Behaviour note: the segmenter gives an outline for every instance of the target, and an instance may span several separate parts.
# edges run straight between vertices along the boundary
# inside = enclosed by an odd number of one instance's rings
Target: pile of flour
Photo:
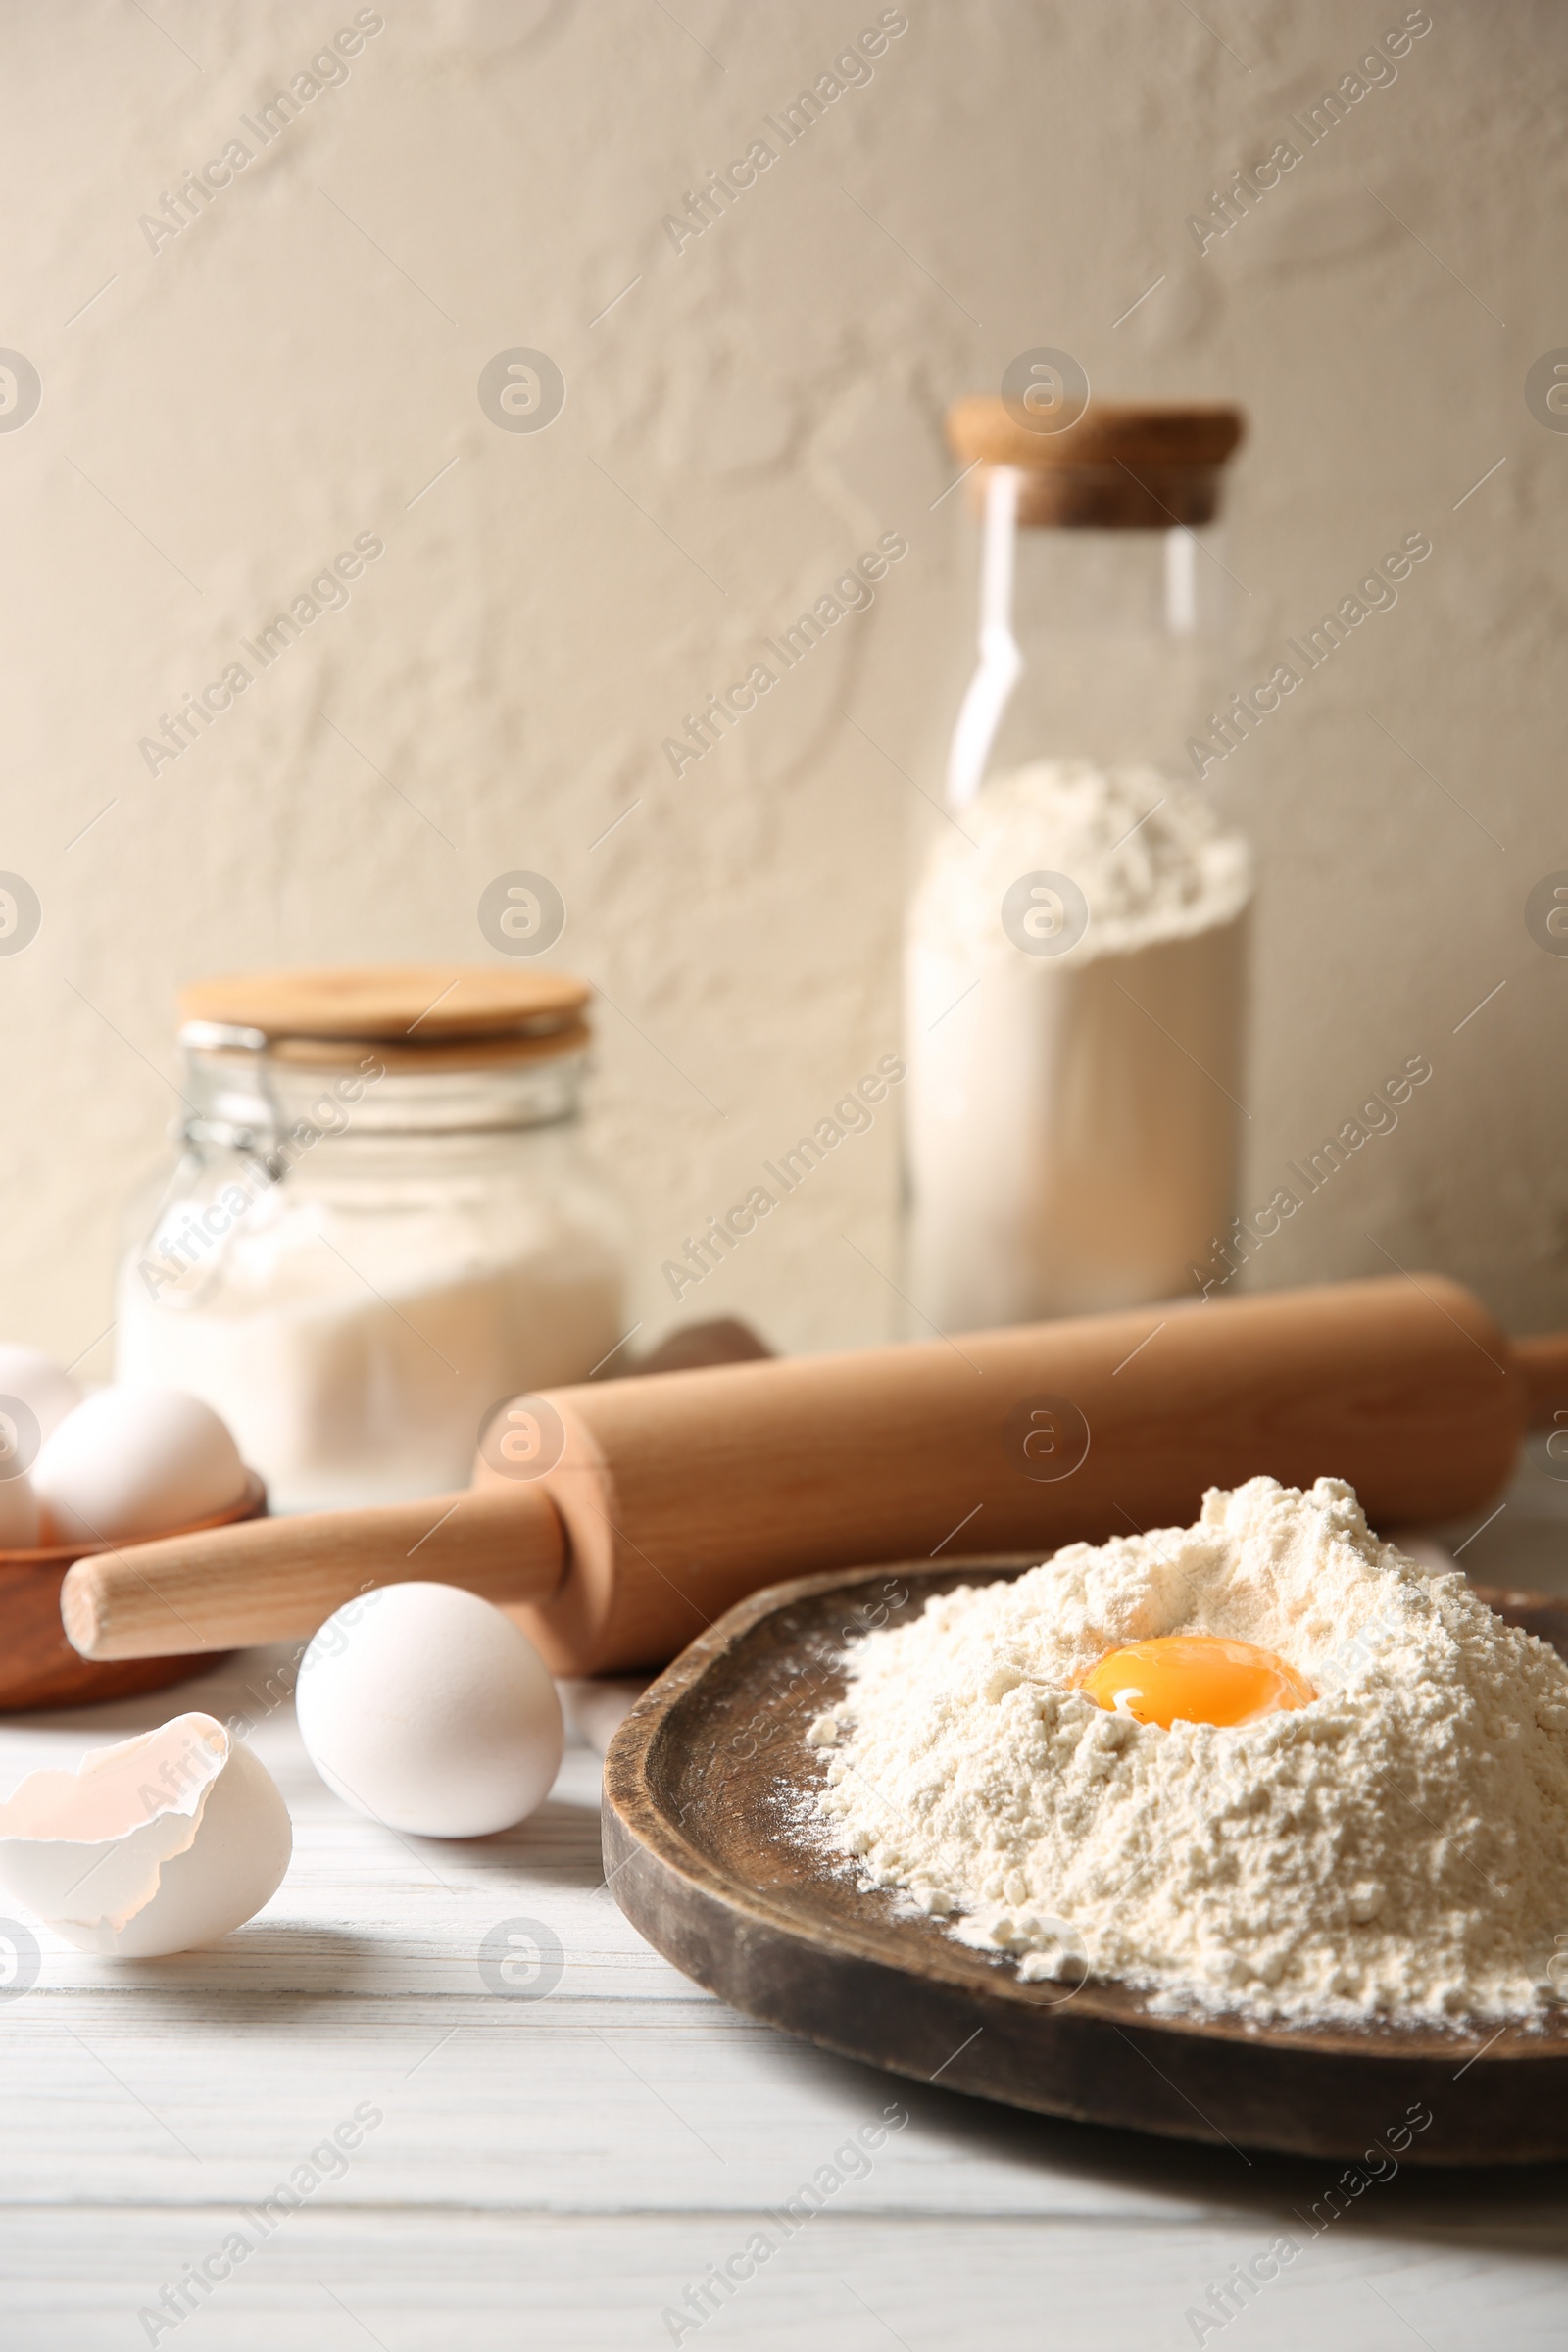
[[[1548,1646],[1500,1621],[1453,1575],[1431,1577],[1371,1534],[1351,1488],[1323,1478],[1305,1494],[1260,1476],[1232,1493],[1210,1491],[1196,1526],[1067,1548],[1019,1579],[935,1596],[909,1624],[871,1634],[854,1648],[847,1699],[811,1727],[811,1743],[830,1752],[819,1803],[830,1843],[858,1859],[866,1886],[904,1889],[970,1945],[1014,1956],[1024,1979],[1112,1977],[1153,1993],[1157,2009],[1224,2009],[1296,2020],[1500,2018],[1544,2011],[1555,1995],[1546,1971],[1568,1920],[1568,1665]],[[1067,1687],[1073,1676],[1125,1642],[1195,1631],[1240,1638],[1279,1652],[1320,1692],[1313,1704],[1231,1729],[1176,1722],[1168,1730],[1102,1710]]]
[[[1149,766],[1102,768],[1087,761],[1041,760],[988,782],[956,827],[944,827],[934,844],[910,910],[909,936],[930,951],[969,966],[1012,953],[1002,926],[1001,901],[1020,875],[1037,870],[1066,873],[1080,888],[1091,911],[1088,933],[1071,955],[1078,960],[1102,954],[1130,952],[1157,940],[1183,937],[1234,919],[1250,898],[1253,882],[1251,855],[1243,836],[1224,832],[1201,793]]]

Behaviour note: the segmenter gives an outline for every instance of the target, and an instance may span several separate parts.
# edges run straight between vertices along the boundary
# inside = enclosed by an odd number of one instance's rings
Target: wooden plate
[[[0,1713],[88,1704],[171,1687],[211,1671],[227,1654],[207,1652],[96,1664],[79,1656],[67,1640],[60,1620],[60,1592],[67,1570],[76,1559],[114,1549],[132,1551],[135,1545],[101,1542],[0,1552]],[[267,1505],[266,1488],[257,1473],[248,1471],[245,1494],[227,1510],[174,1533],[192,1533],[264,1515]]]
[[[607,1875],[622,1910],[647,1938],[688,1976],[741,2009],[841,2054],[1026,2109],[1178,2137],[1350,2160],[1382,2147],[1420,2164],[1515,2163],[1568,2158],[1568,2014],[1542,2032],[1249,2027],[1238,2020],[1154,2017],[1141,1994],[1114,1983],[1022,1984],[1006,1961],[968,1950],[891,1893],[859,1893],[850,1873],[816,1851],[801,1827],[829,1756],[804,1744],[809,1720],[844,1694],[840,1651],[857,1608],[889,1623],[916,1614],[929,1593],[1019,1573],[1032,1561],[971,1561],[939,1576],[917,1566],[862,1570],[778,1585],[731,1609],[653,1685],[618,1731],[606,1760],[603,1829]],[[1539,1595],[1502,1594],[1503,1612],[1568,1651],[1568,1610]]]

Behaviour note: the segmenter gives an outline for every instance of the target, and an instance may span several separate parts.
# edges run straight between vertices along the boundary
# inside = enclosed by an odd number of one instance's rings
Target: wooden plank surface
[[[228,2352],[362,2347],[628,2352],[674,2342],[848,2352],[999,2344],[1152,2352],[1200,2340],[1189,2312],[1283,2232],[1301,2250],[1216,2336],[1265,2352],[1349,2347],[1557,2347],[1568,2320],[1568,2180],[1562,2171],[1396,2177],[1333,2200],[1334,2167],[1160,2143],[1001,2110],[829,2058],[740,2017],[685,1981],[641,1942],[601,1884],[597,1756],[572,1745],[550,1802],[521,1830],[466,1844],[398,1838],[339,1806],[307,1764],[287,1700],[260,1712],[272,1656],[255,1652],[182,1691],[74,1716],[0,1719],[0,1787],[191,1705],[255,1716],[252,1742],[281,1783],[296,1823],[295,1863],[265,1914],[214,1951],[126,1968],[74,1952],[45,1935],[39,1983],[0,2007],[0,2341],[8,2352],[92,2352],[155,2341]],[[517,1919],[562,1947],[559,1982],[497,1993],[480,1973],[485,1936]],[[237,2230],[254,2248],[178,2325],[137,2318]],[[682,2297],[761,2230],[775,2241],[768,2258],[697,2327]],[[257,2208],[347,2122],[364,2133],[351,2155],[318,2159],[318,2183],[258,2218]],[[825,2166],[843,2176],[809,2219],[773,2219]]]

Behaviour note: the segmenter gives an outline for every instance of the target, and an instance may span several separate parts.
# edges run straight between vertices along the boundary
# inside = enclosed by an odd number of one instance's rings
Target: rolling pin
[[[1511,1346],[1473,1296],[1446,1277],[1423,1274],[1212,1301],[1197,1300],[893,1348],[754,1362],[559,1390],[505,1406],[485,1431],[472,1486],[460,1494],[369,1509],[265,1519],[83,1558],[64,1579],[62,1619],[75,1648],[94,1660],[190,1652],[305,1636],[368,1587],[415,1578],[455,1583],[512,1607],[557,1673],[618,1672],[663,1664],[735,1600],[781,1577],[857,1564],[1028,1550],[1192,1521],[1206,1486],[1232,1487],[1260,1472],[1303,1488],[1325,1473],[1353,1483],[1375,1528],[1449,1519],[1488,1503],[1509,1476],[1526,1426],[1568,1415],[1568,1335]]]

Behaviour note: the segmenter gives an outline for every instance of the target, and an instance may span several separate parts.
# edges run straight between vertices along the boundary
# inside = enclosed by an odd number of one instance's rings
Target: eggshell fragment
[[[304,1743],[320,1777],[350,1805],[396,1830],[438,1837],[475,1837],[510,1827],[533,1811],[549,1791],[563,1755],[564,1722],[556,1688],[538,1652],[514,1621],[481,1597],[453,1586],[414,1581],[387,1586],[346,1605],[321,1627],[306,1651],[296,1688],[296,1709]]]
[[[204,1401],[175,1388],[112,1386],[97,1392],[71,1413],[44,1443],[31,1477],[51,1539],[61,1543],[149,1537],[215,1516],[237,1503],[245,1493],[247,1474],[226,1424]]]
[[[0,1807],[0,1887],[78,1948],[122,1958],[151,1958],[210,1943],[251,1918],[276,1891],[291,1856],[292,1827],[283,1797],[264,1765],[210,1715],[191,1711],[143,1736],[90,1752],[76,1772],[44,1770],[29,1775]]]
[[[6,1475],[3,1455],[0,1455],[0,1551],[37,1548],[42,1541],[40,1515],[36,1496],[25,1471],[18,1469]]]
[[[46,1440],[57,1426],[83,1401],[81,1390],[73,1378],[39,1350],[12,1343],[0,1343],[0,1399],[16,1397],[27,1406],[37,1421],[39,1438]],[[31,1469],[31,1462],[24,1460],[22,1467]]]

